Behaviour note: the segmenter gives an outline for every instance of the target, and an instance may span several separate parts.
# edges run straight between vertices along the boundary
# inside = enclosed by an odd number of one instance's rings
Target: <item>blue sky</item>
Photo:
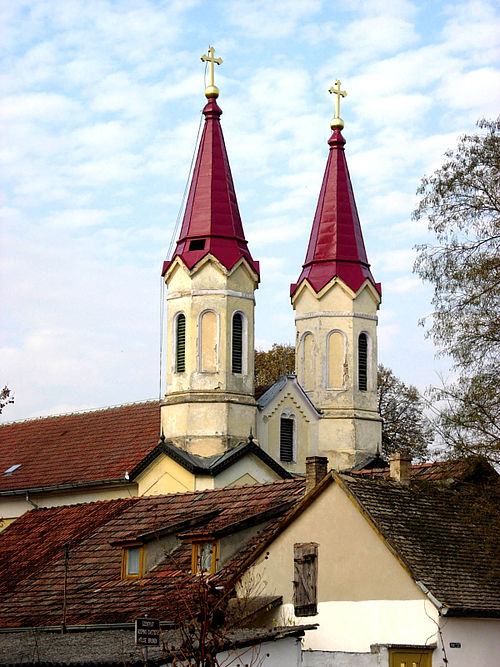
[[[379,360],[421,390],[449,371],[446,359],[435,359],[435,350],[417,321],[431,312],[430,290],[413,275],[414,245],[427,240],[426,225],[410,221],[421,176],[434,170],[461,133],[474,131],[476,119],[497,116],[500,106],[500,8],[497,2],[346,1],[339,6],[322,0],[249,1],[59,0],[13,0],[1,6],[2,176],[1,216],[2,221],[0,382],[14,389],[16,404],[4,410],[3,421],[111,405],[159,396],[160,270],[168,251],[182,199],[204,100],[204,66],[199,59],[211,43],[225,63],[216,72],[223,127],[245,230],[254,258],[261,261],[261,286],[257,293],[256,333],[259,346],[294,341],[294,320],[288,294],[303,262],[326,159],[333,102],[327,90],[338,77],[348,94],[341,104],[347,155],[373,276],[384,285],[379,327]]]

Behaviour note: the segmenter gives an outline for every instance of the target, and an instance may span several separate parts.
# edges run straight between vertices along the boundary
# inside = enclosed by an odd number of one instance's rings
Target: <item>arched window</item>
[[[308,332],[303,336],[302,353],[302,381],[304,389],[309,390],[314,388],[315,357],[314,356],[314,337],[312,333]]]
[[[175,371],[178,373],[185,372],[185,351],[186,333],[186,319],[184,314],[181,313],[177,315],[175,323]]]
[[[280,419],[280,460],[286,462],[292,462],[294,458],[295,421],[292,415],[282,415]]]
[[[367,391],[368,387],[368,337],[366,333],[360,333],[358,340],[358,389],[361,391]]]
[[[245,315],[240,312],[235,312],[232,317],[231,346],[231,369],[233,374],[244,374],[247,372],[246,367],[247,362],[246,358],[247,338],[247,321]]]
[[[328,388],[334,388],[338,389],[343,387],[344,383],[345,342],[345,335],[340,331],[332,331],[329,335],[327,340],[328,380],[327,384]]]
[[[199,367],[202,372],[216,372],[218,361],[218,315],[213,311],[206,311],[201,314],[199,324],[200,338],[199,361]]]

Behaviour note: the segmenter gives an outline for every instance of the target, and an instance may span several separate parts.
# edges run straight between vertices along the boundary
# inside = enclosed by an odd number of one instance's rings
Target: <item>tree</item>
[[[425,401],[414,386],[408,385],[394,375],[391,369],[379,364],[377,376],[378,407],[383,420],[382,433],[382,453],[386,456],[395,451],[406,451],[417,461],[425,460],[429,454],[428,448],[433,439],[430,423],[425,414]],[[294,371],[295,349],[290,345],[274,344],[270,351],[255,351],[256,386],[267,386],[272,384],[283,374],[285,366],[287,374]]]
[[[378,367],[377,380],[378,409],[383,421],[382,428],[382,454],[387,456],[396,451],[403,451],[409,453],[415,461],[422,461],[429,457],[429,446],[434,439],[430,422],[425,413],[425,401],[414,386],[406,384],[394,375],[393,371],[380,364]]]
[[[255,385],[258,387],[271,385],[283,374],[294,373],[295,363],[295,348],[289,344],[280,344],[274,343],[269,351],[255,350]]]
[[[6,386],[4,386],[4,387],[0,392],[0,413],[2,413],[3,409],[6,405],[14,403],[14,398],[11,394],[11,390]]]
[[[436,243],[418,246],[414,270],[423,280],[432,284],[434,289],[433,301],[434,311],[428,333],[439,347],[441,354],[451,355],[458,373],[458,380],[431,392],[431,401],[444,401],[444,408],[437,414],[436,425],[446,444],[454,453],[488,452],[494,460],[500,460],[500,434],[498,424],[498,408],[500,392],[496,381],[500,344],[500,119],[478,121],[479,133],[461,136],[456,149],[447,152],[445,164],[428,177],[424,177],[418,191],[422,198],[413,215],[416,220],[427,218],[429,228],[435,235]]]

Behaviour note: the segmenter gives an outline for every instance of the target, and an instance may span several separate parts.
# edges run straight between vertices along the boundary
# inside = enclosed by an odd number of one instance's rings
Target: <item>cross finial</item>
[[[214,63],[221,65],[223,61],[222,58],[215,58],[214,55],[215,50],[213,46],[209,46],[208,51],[208,56],[205,54],[201,56],[201,61],[209,63],[209,84],[205,91],[205,96],[209,99],[213,98],[216,99],[219,94],[219,89],[215,86],[214,81]]]
[[[346,91],[341,91],[341,84],[340,80],[335,80],[335,87],[329,87],[329,93],[336,95],[335,104],[335,115],[331,122],[331,129],[337,129],[342,130],[344,126],[344,121],[340,117],[340,97],[346,97],[347,95]]]

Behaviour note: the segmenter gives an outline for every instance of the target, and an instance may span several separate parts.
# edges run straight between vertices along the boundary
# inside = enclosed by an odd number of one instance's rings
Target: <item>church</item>
[[[291,304],[295,312],[296,340],[296,366],[294,375],[284,375],[258,396],[254,386],[254,308],[261,270],[246,241],[222,130],[218,88],[214,81],[214,66],[222,63],[211,46],[202,58],[209,67],[209,84],[205,91],[204,123],[177,244],[161,270],[167,289],[166,344],[166,393],[162,400],[0,425],[0,513],[5,525],[32,507],[42,507],[135,495],[139,496],[269,482],[305,474],[307,457],[326,457],[330,467],[340,471],[366,467],[380,456],[381,420],[377,407],[377,313],[381,300],[381,286],[371,274],[346,159],[340,101],[346,94],[338,80],[330,90],[335,100],[327,160],[303,266],[297,268],[297,282],[290,286]]]

